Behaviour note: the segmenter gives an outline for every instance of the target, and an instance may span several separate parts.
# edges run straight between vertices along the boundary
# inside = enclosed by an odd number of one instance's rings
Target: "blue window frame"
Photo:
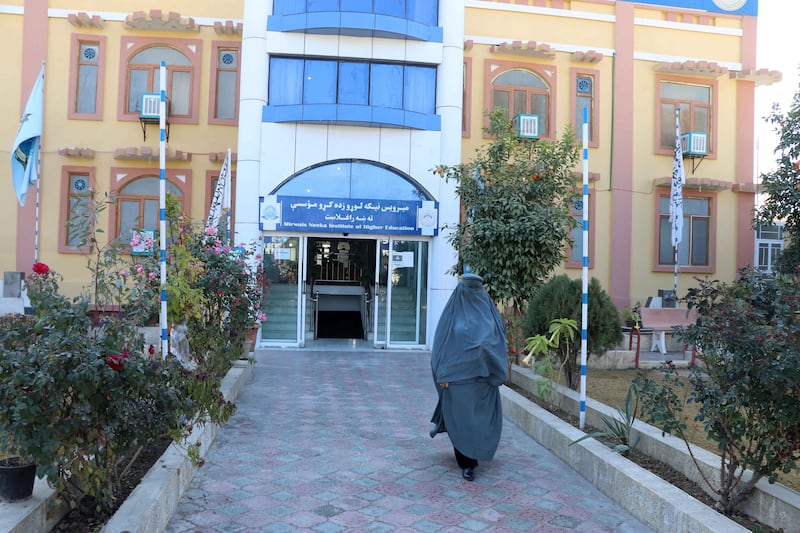
[[[370,102],[373,106],[397,109],[402,109],[403,97],[403,65],[374,63],[370,65],[370,77],[371,81],[370,90]]]
[[[307,12],[332,11],[339,11],[338,0],[307,0]]]
[[[404,0],[380,0],[375,2],[374,11],[376,14],[380,14],[401,17],[405,15],[405,4]]]
[[[435,81],[436,73],[434,69],[428,67],[406,66],[404,70],[404,80],[403,109],[425,114],[433,114],[435,111],[435,92],[430,90],[431,87],[435,87]]]
[[[304,64],[301,60],[285,58],[271,58],[270,63],[270,80],[281,80],[281,83],[270,83],[269,90],[269,101],[271,105],[297,105],[301,103]]]
[[[369,65],[366,63],[348,62],[342,62],[339,66],[339,77],[338,102],[342,104],[363,105],[368,105],[369,101]]]
[[[358,30],[369,30],[384,34],[403,36],[411,38],[438,42],[442,41],[441,28],[438,28],[438,0],[274,0],[273,12],[268,21],[268,29],[275,31],[307,31],[312,33],[321,28],[317,26],[324,19],[325,25],[335,20],[345,32]],[[336,14],[336,18],[310,19],[294,17],[305,13]],[[366,18],[360,17],[339,19],[338,13],[360,14],[368,12],[379,17]],[[398,30],[394,19],[403,19],[416,24],[411,24],[403,30]]]
[[[440,118],[435,113],[436,67],[430,66],[362,62],[358,61],[271,57],[270,64],[269,104],[264,108],[263,121],[270,122],[326,121],[330,122],[378,125],[388,125],[428,130],[440,130]]]
[[[337,67],[337,62],[329,60],[305,60],[305,70],[303,78],[303,104],[325,104],[336,103]]]
[[[372,12],[372,0],[341,0],[340,3],[341,7],[341,11],[364,12]]]

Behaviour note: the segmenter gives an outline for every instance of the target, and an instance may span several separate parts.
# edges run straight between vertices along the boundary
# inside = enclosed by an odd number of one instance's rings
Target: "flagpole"
[[[160,61],[160,93],[159,116],[160,135],[159,148],[159,164],[160,168],[159,191],[160,217],[159,223],[161,304],[160,315],[161,341],[161,348],[162,358],[166,358],[169,352],[168,343],[167,289],[166,246],[167,241],[166,222],[166,102],[166,61]]]
[[[682,188],[685,182],[685,175],[683,165],[683,159],[680,132],[680,107],[675,107],[675,132],[674,163],[671,183],[670,206],[669,218],[671,230],[671,242],[673,249],[673,265],[674,269],[673,278],[673,287],[674,297],[677,298],[677,294],[679,263],[679,245],[682,239],[683,225],[683,205]]]
[[[228,147],[226,155],[225,164],[227,169],[227,173],[225,187],[224,205],[226,212],[226,229],[227,227],[226,242],[229,246],[232,244],[231,240],[233,232],[231,226],[231,190],[232,182],[231,159],[231,149]]]
[[[39,145],[34,164],[36,165],[34,169],[37,177],[36,184],[34,238],[34,262],[39,262],[39,243],[40,221],[41,172],[41,162],[42,142],[44,135],[43,121],[44,105],[44,80],[42,80],[42,131],[39,140]],[[42,61],[42,72],[44,75],[45,67],[45,61]]]
[[[41,179],[36,180],[35,214],[34,237],[34,263],[39,262],[39,236],[40,218],[39,214],[40,208],[40,185]]]
[[[674,254],[673,255],[674,268],[673,285],[673,292],[676,299],[677,297],[678,273],[678,247],[674,245],[673,250]]]
[[[579,429],[583,429],[585,422],[586,396],[586,369],[588,357],[588,260],[589,245],[588,240],[589,214],[588,187],[588,108],[584,108],[582,132],[583,145],[582,186],[583,190],[582,203],[582,244],[583,248],[582,265],[582,294],[581,317],[581,361],[580,384],[580,400]]]

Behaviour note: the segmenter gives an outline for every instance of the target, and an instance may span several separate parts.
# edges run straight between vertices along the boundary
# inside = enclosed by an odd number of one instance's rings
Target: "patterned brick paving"
[[[462,479],[446,435],[429,438],[430,416],[437,400],[430,373],[429,352],[334,352],[287,350],[260,350],[252,377],[239,396],[237,413],[220,432],[166,530],[171,533],[206,532],[372,531],[442,532],[455,531],[505,531],[641,533],[651,531],[507,420],[496,459],[478,466],[474,483]]]

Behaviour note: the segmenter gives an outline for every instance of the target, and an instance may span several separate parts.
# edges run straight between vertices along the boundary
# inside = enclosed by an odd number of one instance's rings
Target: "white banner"
[[[231,151],[229,148],[221,169],[211,201],[209,213],[206,224],[206,231],[210,228],[217,230],[219,227],[219,222],[224,210],[230,210],[230,163]]]

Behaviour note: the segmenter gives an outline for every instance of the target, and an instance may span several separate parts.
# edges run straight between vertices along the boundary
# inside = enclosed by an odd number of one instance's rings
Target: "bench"
[[[655,351],[657,346],[662,354],[666,355],[666,333],[673,331],[673,327],[678,326],[686,326],[693,325],[696,321],[697,317],[697,313],[696,309],[687,310],[686,308],[663,308],[645,307],[640,309],[641,327],[644,329],[649,329],[653,331],[651,347],[651,351]]]

